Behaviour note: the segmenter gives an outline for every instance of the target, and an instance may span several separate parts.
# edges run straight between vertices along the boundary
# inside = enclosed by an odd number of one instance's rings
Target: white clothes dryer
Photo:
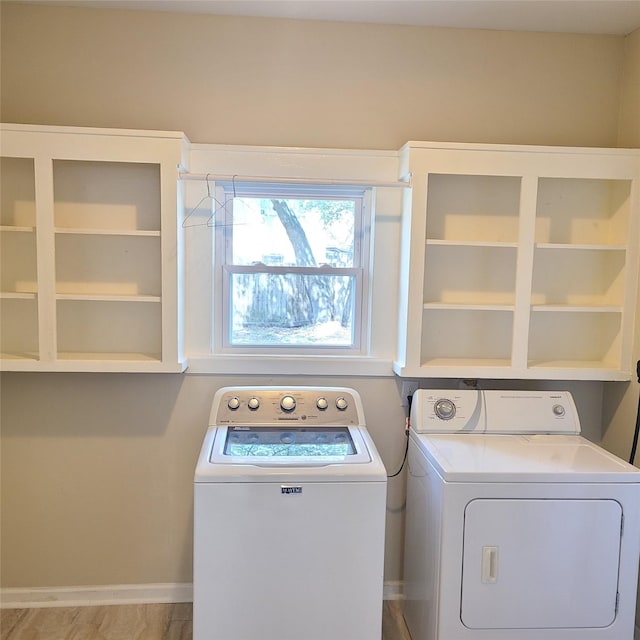
[[[640,541],[640,471],[580,436],[578,413],[569,392],[555,392],[418,390],[413,397],[409,451],[404,570],[404,615],[413,640],[633,640]]]
[[[344,388],[278,387],[224,387],[214,395],[209,424],[194,476],[194,640],[381,640],[387,472],[365,425],[363,406],[356,391]]]

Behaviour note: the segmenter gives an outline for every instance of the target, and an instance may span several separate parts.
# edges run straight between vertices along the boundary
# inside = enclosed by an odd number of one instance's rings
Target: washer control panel
[[[552,433],[559,434],[580,434],[580,425],[577,411],[571,393],[564,391],[515,391],[466,389],[462,390],[433,390],[419,389],[414,393],[412,405],[411,420],[412,429],[419,433],[447,433],[466,432],[516,434]]]
[[[229,425],[233,424],[256,425],[270,425],[286,423],[295,423],[313,425],[364,425],[364,420],[361,401],[356,391],[352,389],[333,387],[227,387],[219,390],[214,397],[210,419],[210,425]]]

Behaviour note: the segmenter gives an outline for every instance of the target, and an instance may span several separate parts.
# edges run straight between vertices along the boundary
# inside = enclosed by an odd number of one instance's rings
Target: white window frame
[[[217,182],[215,190],[217,207],[214,213],[214,263],[212,327],[212,352],[219,354],[294,355],[303,356],[326,355],[359,356],[366,355],[369,350],[369,321],[371,310],[370,274],[372,261],[371,249],[372,217],[372,188],[307,183],[257,182],[253,183]],[[349,345],[235,345],[230,343],[231,303],[231,278],[234,273],[259,273],[297,273],[307,275],[345,275],[354,277],[355,286],[352,325],[353,343]],[[314,267],[251,265],[242,266],[231,264],[233,223],[232,200],[236,196],[291,198],[300,198],[320,200],[336,198],[353,199],[356,203],[354,225],[354,250],[352,267],[333,267],[326,265]]]
[[[240,382],[245,375],[264,376],[266,381],[278,376],[310,376],[320,384],[341,380],[346,384],[350,377],[392,377],[398,337],[398,298],[402,284],[399,272],[401,236],[402,202],[411,195],[407,188],[398,188],[398,175],[405,175],[397,151],[225,145],[207,144],[190,144],[187,160],[187,174],[183,180],[184,210],[181,230],[186,246],[184,266],[185,285],[181,292],[185,300],[184,341],[189,373],[221,375]],[[235,179],[236,183],[245,179],[254,175],[253,181],[320,184],[366,185],[373,188],[370,211],[371,219],[369,279],[367,290],[369,317],[367,329],[367,344],[361,344],[362,354],[348,355],[335,352],[319,354],[286,354],[224,353],[215,351],[216,337],[211,330],[219,331],[219,321],[214,318],[214,259],[215,251],[212,213],[217,206],[213,199],[216,181]],[[176,256],[167,255],[169,260],[175,260]]]

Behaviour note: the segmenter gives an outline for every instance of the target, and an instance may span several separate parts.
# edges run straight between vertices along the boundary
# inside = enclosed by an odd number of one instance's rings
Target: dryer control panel
[[[580,434],[579,418],[571,393],[563,391],[469,390],[436,390],[420,389],[414,392],[411,415],[411,426],[418,433],[471,433],[535,434],[539,433]]]

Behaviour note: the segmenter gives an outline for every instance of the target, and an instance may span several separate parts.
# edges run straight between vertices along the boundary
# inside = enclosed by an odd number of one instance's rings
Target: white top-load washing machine
[[[363,407],[357,391],[345,388],[271,387],[228,387],[219,390],[214,396],[209,423],[194,476],[194,640],[380,640],[381,632],[386,493],[386,470],[365,426]]]
[[[640,471],[580,436],[578,414],[570,393],[556,392],[418,390],[413,397],[409,451],[404,571],[405,589],[404,615],[413,640],[633,640],[640,541]]]

